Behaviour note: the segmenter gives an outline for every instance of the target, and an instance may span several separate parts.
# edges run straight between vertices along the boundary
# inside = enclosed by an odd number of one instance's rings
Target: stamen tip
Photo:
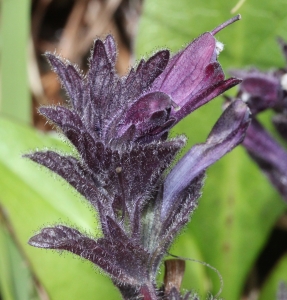
[[[224,28],[233,23],[241,19],[241,15],[239,14],[237,14],[237,15],[228,20],[217,27],[210,32],[213,36],[214,35],[216,34]]]

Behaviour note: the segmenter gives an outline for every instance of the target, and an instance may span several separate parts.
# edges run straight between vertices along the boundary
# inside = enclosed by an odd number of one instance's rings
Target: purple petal
[[[287,200],[287,152],[272,138],[258,122],[254,119],[251,124],[247,131],[245,139],[243,143],[244,146],[252,157],[285,199]]]
[[[144,134],[153,127],[153,123],[159,126],[165,123],[168,117],[167,111],[169,111],[172,104],[172,100],[166,94],[159,92],[154,92],[145,95],[138,99],[129,109],[126,114],[122,123],[119,127],[118,132],[119,136],[123,135],[132,124],[136,124],[136,127]],[[165,114],[165,118],[162,120],[162,114]],[[156,118],[156,113],[160,114]],[[152,123],[151,117],[154,121]]]
[[[178,88],[186,78],[191,76],[195,79],[202,72],[209,63],[216,61],[214,56],[216,41],[213,35],[209,33],[205,33],[196,39],[191,43],[183,50],[173,57],[170,62],[161,75],[153,84],[153,90],[158,90],[172,96],[173,94]],[[173,100],[177,103],[181,100],[173,97]],[[183,95],[188,92],[183,90]],[[192,87],[190,87],[189,91],[192,90]]]
[[[232,75],[242,78],[243,80],[240,86],[239,92],[239,96],[243,101],[247,103],[253,115],[261,111],[276,106],[281,99],[282,88],[279,79],[272,74],[271,73],[267,74],[257,71],[259,70],[254,69],[249,71],[235,70],[231,71]]]
[[[247,107],[243,102],[238,100],[232,103],[224,112],[213,128],[206,142],[206,143],[196,145],[181,159],[168,175],[164,184],[163,204],[161,214],[162,218],[170,212],[173,208],[174,203],[180,193],[190,184],[192,180],[208,167],[239,144],[243,139],[250,120],[249,117],[249,111]]]
[[[126,114],[124,123],[138,123],[143,120],[147,119],[149,117],[155,112],[166,110],[171,107],[171,102],[172,104],[171,98],[167,95],[161,92],[152,92],[154,93],[150,93],[143,96],[139,99],[131,106]]]
[[[145,144],[153,142],[153,141],[166,140],[167,136],[165,138],[164,135],[173,127],[176,122],[176,118],[170,118],[166,121],[164,121],[168,118],[166,117],[167,113],[163,111],[161,112],[157,112],[153,114],[150,118],[141,124],[140,123],[138,136],[136,140],[138,142]]]
[[[170,115],[176,118],[177,122],[179,121],[186,116],[196,109],[205,104],[214,98],[241,82],[241,80],[234,78],[230,78],[226,80],[218,82],[212,85],[207,86],[207,88],[201,91],[191,99],[190,98],[187,102],[180,110],[176,111],[172,111]]]
[[[222,69],[219,63],[218,62],[209,63],[206,67],[196,79],[192,80],[189,78],[193,76],[191,76],[185,80],[185,85],[190,86],[192,85],[194,87],[192,91],[186,94],[186,97],[184,97],[182,103],[186,103],[187,101],[193,97],[198,93],[199,93],[207,87],[214,84],[215,83],[224,81],[224,74]],[[178,104],[181,105],[181,103]]]

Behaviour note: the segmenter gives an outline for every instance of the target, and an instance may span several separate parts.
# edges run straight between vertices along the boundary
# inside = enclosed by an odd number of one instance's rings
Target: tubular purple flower
[[[176,119],[175,124],[183,118],[190,113],[222,93],[241,82],[238,78],[231,78],[224,80],[224,74],[222,69],[217,60],[219,54],[223,49],[223,45],[215,39],[214,35],[227,26],[240,19],[240,15],[238,15],[219,26],[212,31],[203,34],[191,43],[183,50],[172,57],[167,66],[160,76],[156,79],[152,86],[153,91],[160,91],[165,93],[170,96],[177,106],[172,109],[171,116]]]
[[[250,121],[249,114],[249,110],[245,104],[242,101],[238,100],[232,103],[224,112],[213,128],[207,139],[206,143],[193,146],[177,164],[168,175],[164,183],[163,204],[161,216],[168,215],[168,212],[175,209],[175,206],[180,205],[175,200],[178,194],[179,194],[188,187],[193,180],[209,166],[219,159],[243,141],[245,131],[247,130]]]

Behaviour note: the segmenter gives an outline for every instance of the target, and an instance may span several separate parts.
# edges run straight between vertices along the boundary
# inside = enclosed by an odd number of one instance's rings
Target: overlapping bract
[[[249,122],[249,112],[243,101],[236,101],[226,110],[211,132],[206,142],[191,149],[167,175],[170,166],[175,156],[185,143],[185,137],[166,139],[169,129],[192,111],[239,82],[235,77],[225,80],[223,72],[217,60],[218,50],[216,41],[212,32],[203,34],[186,48],[169,60],[168,50],[159,51],[146,61],[141,60],[136,69],[132,69],[126,77],[121,78],[115,73],[116,48],[113,38],[109,35],[104,41],[96,40],[90,58],[90,68],[85,77],[74,66],[55,55],[48,53],[47,57],[66,90],[70,99],[70,109],[62,106],[40,108],[40,112],[59,128],[79,153],[79,158],[61,155],[52,151],[37,152],[25,155],[34,161],[45,166],[62,177],[90,202],[99,213],[103,237],[98,239],[85,236],[77,230],[60,225],[44,229],[28,241],[32,246],[70,251],[91,261],[102,268],[113,280],[125,298],[134,297],[138,294],[149,294],[150,299],[157,299],[155,284],[156,274],[161,261],[176,236],[189,219],[197,204],[201,189],[206,168],[232,149],[242,141]],[[179,293],[173,290],[173,298],[180,299]]]
[[[243,79],[238,92],[237,97],[245,101],[250,108],[253,115],[253,119],[245,137],[243,144],[250,155],[264,172],[272,183],[287,202],[287,153],[286,149],[270,135],[260,123],[257,118],[257,114],[268,109],[274,110],[275,114],[272,120],[275,127],[280,135],[287,141],[287,67],[277,70],[264,73],[254,69],[248,71],[236,70],[231,73]],[[284,55],[287,61],[287,45],[281,38],[279,41]]]

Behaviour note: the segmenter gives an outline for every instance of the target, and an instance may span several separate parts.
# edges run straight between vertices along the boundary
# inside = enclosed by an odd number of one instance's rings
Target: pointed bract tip
[[[229,25],[241,19],[241,15],[239,14],[237,15],[223,23],[211,31],[210,33],[213,35],[217,34],[217,33]]]
[[[40,237],[40,240],[39,238],[39,234],[32,237],[28,240],[28,244],[34,247],[41,248],[49,248],[49,244],[42,241]]]

